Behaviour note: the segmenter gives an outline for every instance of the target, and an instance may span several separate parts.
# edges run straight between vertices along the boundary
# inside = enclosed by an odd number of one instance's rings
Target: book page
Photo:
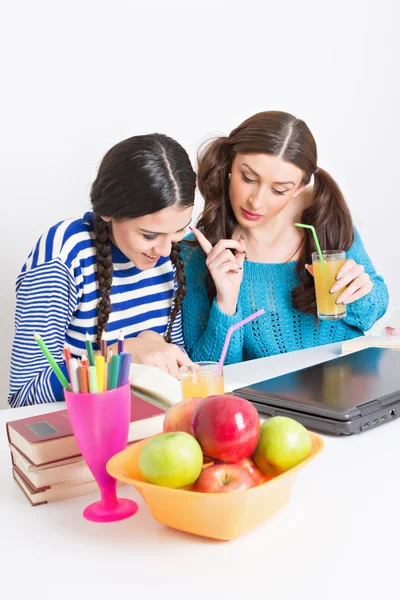
[[[130,371],[130,376],[129,381],[133,390],[137,390],[170,406],[182,400],[180,382],[169,374],[156,367],[132,363]]]

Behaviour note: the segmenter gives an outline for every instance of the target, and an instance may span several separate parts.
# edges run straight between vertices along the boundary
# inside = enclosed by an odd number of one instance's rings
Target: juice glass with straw
[[[316,296],[318,317],[323,320],[338,320],[346,317],[346,305],[337,303],[338,298],[345,288],[345,286],[332,294],[330,291],[336,281],[336,277],[339,271],[346,261],[346,252],[338,250],[321,250],[315,229],[313,226],[297,223],[294,226],[310,229],[312,232],[317,251],[312,254],[312,260],[314,272],[314,281]]]
[[[260,310],[232,326],[228,330],[220,358],[218,363],[214,362],[202,362],[186,365],[180,368],[180,375],[182,395],[182,400],[194,397],[200,397],[204,398],[213,395],[217,395],[224,394],[223,366],[231,337],[233,332],[252,320],[265,313],[264,308]]]
[[[181,384],[182,400],[194,397],[198,397],[205,398],[212,395],[217,395],[224,394],[224,383],[223,372],[218,372],[218,362],[205,361],[201,362],[196,362],[180,367],[180,380]]]

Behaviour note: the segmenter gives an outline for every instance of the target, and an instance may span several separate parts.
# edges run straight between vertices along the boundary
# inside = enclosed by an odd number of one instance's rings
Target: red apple
[[[200,444],[205,455],[230,463],[236,463],[252,455],[258,443],[260,430],[260,423],[257,411],[249,401],[230,395],[216,396],[204,398],[194,411],[192,419],[192,432]]]
[[[254,481],[251,475],[243,468],[235,464],[219,464],[204,469],[196,481],[193,487],[193,491],[207,493],[226,493],[244,490],[255,486]]]
[[[177,404],[171,406],[168,411],[164,420],[163,429],[164,432],[170,432],[179,431],[191,434],[191,425],[193,412],[203,398],[194,397],[177,403]]]
[[[259,469],[251,458],[247,458],[236,464],[241,467],[249,473],[252,477],[255,485],[259,485],[273,478],[275,476],[272,474],[268,474],[270,475],[265,474]]]

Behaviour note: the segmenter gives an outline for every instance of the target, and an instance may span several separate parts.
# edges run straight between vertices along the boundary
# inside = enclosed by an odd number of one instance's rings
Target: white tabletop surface
[[[96,524],[85,521],[81,515],[85,506],[96,498],[96,494],[32,508],[12,478],[10,460],[4,424],[9,420],[54,410],[54,405],[0,411],[0,578],[2,593],[8,588],[13,590],[9,596],[1,594],[0,598],[59,599],[107,599],[114,598],[187,600],[237,598],[275,600],[320,600],[380,597],[385,600],[399,597],[397,578],[400,537],[399,494],[400,419],[359,435],[337,438],[324,436],[325,450],[306,468],[298,473],[290,501],[285,508],[251,532],[233,542],[218,542],[174,531],[155,522],[137,492],[129,486],[119,488],[119,494],[135,499],[140,505],[140,511],[129,520],[112,524]],[[230,366],[225,369],[226,380],[247,384],[336,357],[339,351],[339,344],[327,346]]]

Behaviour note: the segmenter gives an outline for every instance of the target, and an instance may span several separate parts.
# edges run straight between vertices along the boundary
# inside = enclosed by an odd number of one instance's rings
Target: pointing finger
[[[196,239],[203,250],[206,254],[207,255],[210,253],[213,247],[211,243],[208,240],[198,229],[193,227],[191,229],[194,234],[196,238]]]

